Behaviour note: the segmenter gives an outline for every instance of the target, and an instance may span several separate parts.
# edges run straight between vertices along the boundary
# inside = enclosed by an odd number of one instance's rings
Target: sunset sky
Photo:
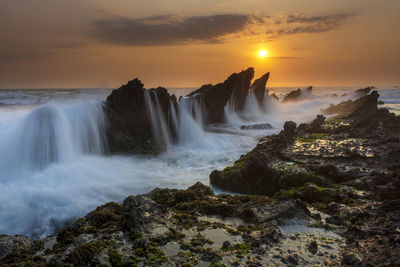
[[[116,87],[137,76],[149,87],[161,85],[168,87],[198,87],[202,84],[221,82],[231,73],[253,66],[256,70],[256,76],[271,71],[270,86],[391,86],[400,85],[400,0],[177,0],[0,0],[0,88],[83,88]],[[267,50],[268,56],[264,58],[258,57],[261,49]]]

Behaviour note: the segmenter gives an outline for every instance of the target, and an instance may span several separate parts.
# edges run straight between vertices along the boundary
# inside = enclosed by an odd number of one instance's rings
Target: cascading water
[[[185,97],[182,97],[178,104],[179,117],[177,133],[178,135],[178,144],[185,144],[198,141],[202,139],[204,134],[203,127],[203,113],[201,105],[197,99],[193,99]]]
[[[6,177],[5,172],[12,172],[42,170],[52,163],[69,161],[78,155],[87,154],[102,154],[106,151],[105,132],[105,119],[101,102],[89,102],[62,109],[51,105],[45,105],[37,108],[32,111],[12,129],[3,136],[0,145],[0,151],[8,151],[7,156],[3,155],[0,165],[0,177]]]
[[[257,123],[270,123],[277,129],[262,131],[241,130],[239,126],[249,123],[239,117],[247,114],[228,113],[238,119],[235,123],[223,125],[207,126],[210,131],[203,131],[203,121],[207,119],[200,99],[196,97],[180,99],[178,103],[169,102],[169,112],[161,117],[161,99],[147,99],[155,128],[155,135],[167,137],[170,144],[168,152],[150,159],[143,156],[105,156],[106,147],[104,137],[105,119],[101,102],[87,102],[88,99],[103,99],[109,94],[109,90],[105,92],[80,90],[68,95],[63,90],[54,90],[42,91],[36,90],[28,93],[39,96],[38,104],[48,102],[48,95],[55,98],[50,104],[35,108],[27,104],[0,105],[0,234],[24,234],[34,237],[42,237],[53,233],[67,222],[82,216],[98,206],[110,201],[122,201],[127,195],[147,193],[156,187],[185,188],[199,181],[207,184],[212,170],[224,168],[252,149],[260,137],[278,131],[286,120],[301,122],[313,119],[327,105],[345,100],[345,97],[332,97],[332,91],[296,102],[280,103],[265,95],[259,118],[255,117],[257,109],[250,105],[255,100],[248,97],[244,113],[250,112]],[[26,95],[22,98],[8,103],[25,103]],[[226,111],[231,107],[227,104]]]
[[[165,119],[165,114],[163,114],[161,109],[160,104],[157,93],[149,91],[145,91],[144,96],[147,108],[151,119],[153,135],[160,144],[167,147],[170,143],[172,139],[170,131],[170,128]]]
[[[171,101],[170,104],[170,110],[169,114],[163,114],[162,112],[157,94],[153,91],[145,91],[145,101],[150,117],[152,125],[153,134],[156,140],[161,144],[167,146],[172,142],[180,145],[198,141],[203,137],[204,132],[203,128],[204,122],[204,109],[200,100],[196,98],[181,97],[176,108]]]

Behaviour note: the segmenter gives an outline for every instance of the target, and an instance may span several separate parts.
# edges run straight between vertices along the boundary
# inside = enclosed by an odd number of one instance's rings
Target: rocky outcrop
[[[328,183],[323,177],[319,177],[311,170],[307,169],[300,165],[287,165],[287,160],[282,153],[284,149],[295,141],[294,139],[296,127],[296,123],[292,122],[286,122],[282,131],[277,135],[268,136],[260,140],[256,148],[247,154],[240,157],[233,166],[228,167],[221,171],[214,170],[210,175],[210,182],[213,186],[230,191],[246,194],[258,194],[272,196],[280,190],[303,185],[308,182],[311,182],[322,185]]]
[[[261,106],[263,103],[266,87],[266,84],[269,78],[270,74],[269,72],[268,72],[261,77],[255,80],[251,86],[250,85],[250,90],[252,90],[253,91],[258,102]]]
[[[254,150],[243,156],[232,166],[220,171],[213,171],[210,176],[211,184],[220,188],[235,192],[251,194],[263,194],[279,199],[300,199],[325,214],[326,218],[318,223],[319,227],[328,228],[331,223],[346,239],[345,246],[341,248],[338,258],[342,266],[364,266],[371,265],[396,266],[400,264],[399,249],[400,236],[398,232],[400,213],[398,207],[400,199],[400,178],[398,174],[400,170],[400,117],[390,113],[385,109],[377,109],[378,93],[374,91],[354,101],[348,101],[332,107],[328,111],[341,115],[328,121],[323,115],[319,115],[312,122],[300,124],[297,128],[292,124],[278,135],[264,138],[259,142]],[[310,243],[307,249],[312,253],[319,250],[318,244]],[[286,262],[297,262],[297,258],[285,258]]]
[[[371,93],[361,97],[354,101],[350,100],[340,103],[336,105],[332,105],[326,109],[322,110],[323,113],[327,115],[334,115],[339,118],[348,119],[352,121],[352,132],[358,135],[378,134],[383,135],[389,135],[394,132],[397,132],[400,128],[400,117],[383,108],[378,109],[378,101],[379,95],[377,91],[372,91]]]
[[[215,85],[207,84],[189,94],[188,97],[200,97],[203,101],[208,123],[220,123],[224,121],[224,109],[230,100],[235,110],[242,110],[246,99],[251,81],[254,76],[254,68],[249,68],[239,73],[235,73],[230,76],[223,82]]]
[[[302,220],[306,223],[313,224],[317,223],[303,202],[296,200],[275,200],[261,196],[244,196],[214,195],[210,188],[198,182],[186,190],[156,188],[147,195],[130,196],[120,204],[111,202],[97,208],[86,216],[70,224],[54,235],[41,240],[35,241],[35,245],[31,245],[31,241],[24,237],[0,237],[0,244],[1,254],[0,265],[19,266],[182,266],[195,265],[201,263],[214,266],[224,258],[236,266],[245,266],[250,262],[258,266],[267,263],[275,266],[295,252],[299,263],[304,264],[310,261],[304,252],[311,240],[306,234],[300,233],[287,234],[281,231],[279,226],[293,219]],[[330,252],[322,247],[318,250],[336,257],[338,248]],[[316,264],[324,258],[316,255],[310,262]],[[286,239],[296,246],[289,249],[286,245]],[[276,253],[269,248],[276,247]],[[321,245],[329,244],[321,240]]]
[[[349,117],[359,116],[363,113],[371,114],[376,112],[378,108],[377,109],[377,105],[379,94],[375,91],[371,92],[373,93],[364,96],[354,101],[350,100],[342,102],[336,105],[332,105],[326,109],[322,110],[323,113],[327,115],[335,115],[342,118]]]
[[[358,89],[357,90],[353,92],[352,96],[358,98],[359,98],[368,94],[372,91],[370,90],[376,89],[373,87],[368,87],[364,88]]]
[[[301,89],[294,90],[285,95],[282,101],[283,102],[297,102],[303,100],[309,96],[312,92],[312,86],[310,86],[303,90]]]
[[[1,260],[13,254],[17,253],[21,253],[30,249],[32,245],[32,243],[27,237],[23,236],[0,236],[0,260]]]
[[[240,128],[243,130],[262,130],[273,129],[273,126],[271,124],[267,123],[263,123],[261,124],[244,125],[243,124]]]
[[[105,109],[108,121],[107,138],[108,136],[109,149],[111,153],[133,154],[135,153],[156,154],[164,149],[162,146],[155,138],[148,107],[146,104],[146,94],[149,94],[150,99],[154,102],[156,97],[160,107],[162,116],[165,116],[164,120],[168,122],[168,114],[170,114],[171,105],[176,105],[176,97],[169,95],[166,89],[160,87],[156,89],[146,90],[140,80],[135,79],[115,90],[107,97]]]

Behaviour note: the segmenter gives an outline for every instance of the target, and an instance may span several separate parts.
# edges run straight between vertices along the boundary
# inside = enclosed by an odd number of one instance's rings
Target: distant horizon
[[[359,89],[369,87],[374,87],[377,89],[396,89],[400,90],[400,86],[396,85],[388,86],[390,85],[367,85],[363,86],[351,85],[325,85],[321,86],[307,85],[300,86],[266,86],[267,91],[270,87],[271,89],[290,88],[298,88],[302,89],[311,86],[315,89]],[[118,89],[121,85],[117,87],[62,87],[56,88],[58,87],[38,88],[0,88],[0,89],[5,91],[10,90],[111,90]],[[159,85],[161,86],[146,87],[144,85],[145,89],[150,89],[154,88],[161,87],[168,89],[184,90],[187,89],[198,89],[202,86],[183,86],[177,87],[169,86],[165,86]]]

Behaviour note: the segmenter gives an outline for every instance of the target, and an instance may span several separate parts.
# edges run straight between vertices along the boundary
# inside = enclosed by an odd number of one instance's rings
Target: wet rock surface
[[[267,123],[263,123],[261,124],[244,125],[243,124],[240,128],[243,130],[260,130],[273,129],[273,126],[271,124]]]
[[[248,93],[251,81],[254,76],[254,68],[249,68],[239,73],[235,73],[231,75],[222,83],[214,85],[209,84],[201,86],[201,88],[190,93],[187,97],[197,97],[202,99],[207,116],[207,123],[220,123],[224,121],[224,109],[228,102],[232,101],[231,105],[233,106],[235,110],[242,110]]]
[[[399,236],[400,215],[398,210],[399,200],[400,179],[398,174],[400,169],[400,118],[384,109],[377,109],[379,95],[374,90],[369,95],[370,87],[359,91],[362,96],[357,100],[344,102],[326,109],[323,113],[336,116],[328,120],[321,115],[308,124],[301,124],[291,131],[286,127],[280,134],[261,139],[254,150],[243,156],[232,166],[220,171],[213,171],[210,176],[211,184],[222,189],[245,194],[261,194],[280,199],[299,199],[318,210],[329,215],[319,224],[325,228],[327,224],[341,230],[346,242],[340,253],[341,264],[353,266],[368,265],[397,266],[400,262],[397,243]],[[284,264],[296,264],[295,258],[283,258]],[[309,251],[315,251],[315,243],[308,247]]]
[[[325,112],[335,116],[329,119],[320,114],[311,122],[298,125],[288,120],[280,134],[261,138],[255,149],[243,156],[232,166],[210,173],[211,185],[230,191],[247,195],[216,194],[208,187],[199,182],[185,190],[157,188],[145,195],[129,196],[121,203],[106,203],[51,236],[34,241],[22,236],[0,236],[0,266],[376,266],[400,266],[400,119],[386,110],[377,109],[378,94],[374,91],[366,95],[364,91],[359,99],[332,106]],[[112,103],[132,105],[132,99],[123,99],[123,94],[139,94],[143,88],[139,81],[134,81],[125,89],[134,91],[114,93]],[[151,92],[167,99],[159,105],[166,109],[172,101],[165,89],[159,88]],[[120,116],[132,116],[116,109]]]
[[[0,244],[6,244],[7,252],[2,254],[0,265],[21,266],[45,266],[198,266],[243,266],[247,265],[262,266],[274,266],[282,262],[305,264],[322,264],[328,259],[337,257],[340,247],[334,244],[331,249],[320,249],[321,255],[313,255],[304,252],[310,242],[316,241],[323,246],[327,246],[335,240],[342,239],[333,232],[309,226],[319,223],[300,200],[277,200],[262,196],[233,196],[224,194],[216,195],[205,185],[198,183],[186,190],[166,189],[155,189],[146,195],[132,196],[125,199],[122,204],[108,203],[100,207],[51,236],[33,243],[25,237],[2,237]]]
[[[156,154],[165,149],[154,137],[151,120],[148,108],[146,105],[146,94],[148,94],[152,101],[156,96],[165,121],[169,122],[168,113],[170,115],[171,105],[176,105],[176,97],[168,93],[166,89],[161,87],[154,89],[146,90],[140,80],[135,79],[115,90],[108,96],[105,104],[105,108],[107,119],[107,134],[110,153],[129,154]]]

